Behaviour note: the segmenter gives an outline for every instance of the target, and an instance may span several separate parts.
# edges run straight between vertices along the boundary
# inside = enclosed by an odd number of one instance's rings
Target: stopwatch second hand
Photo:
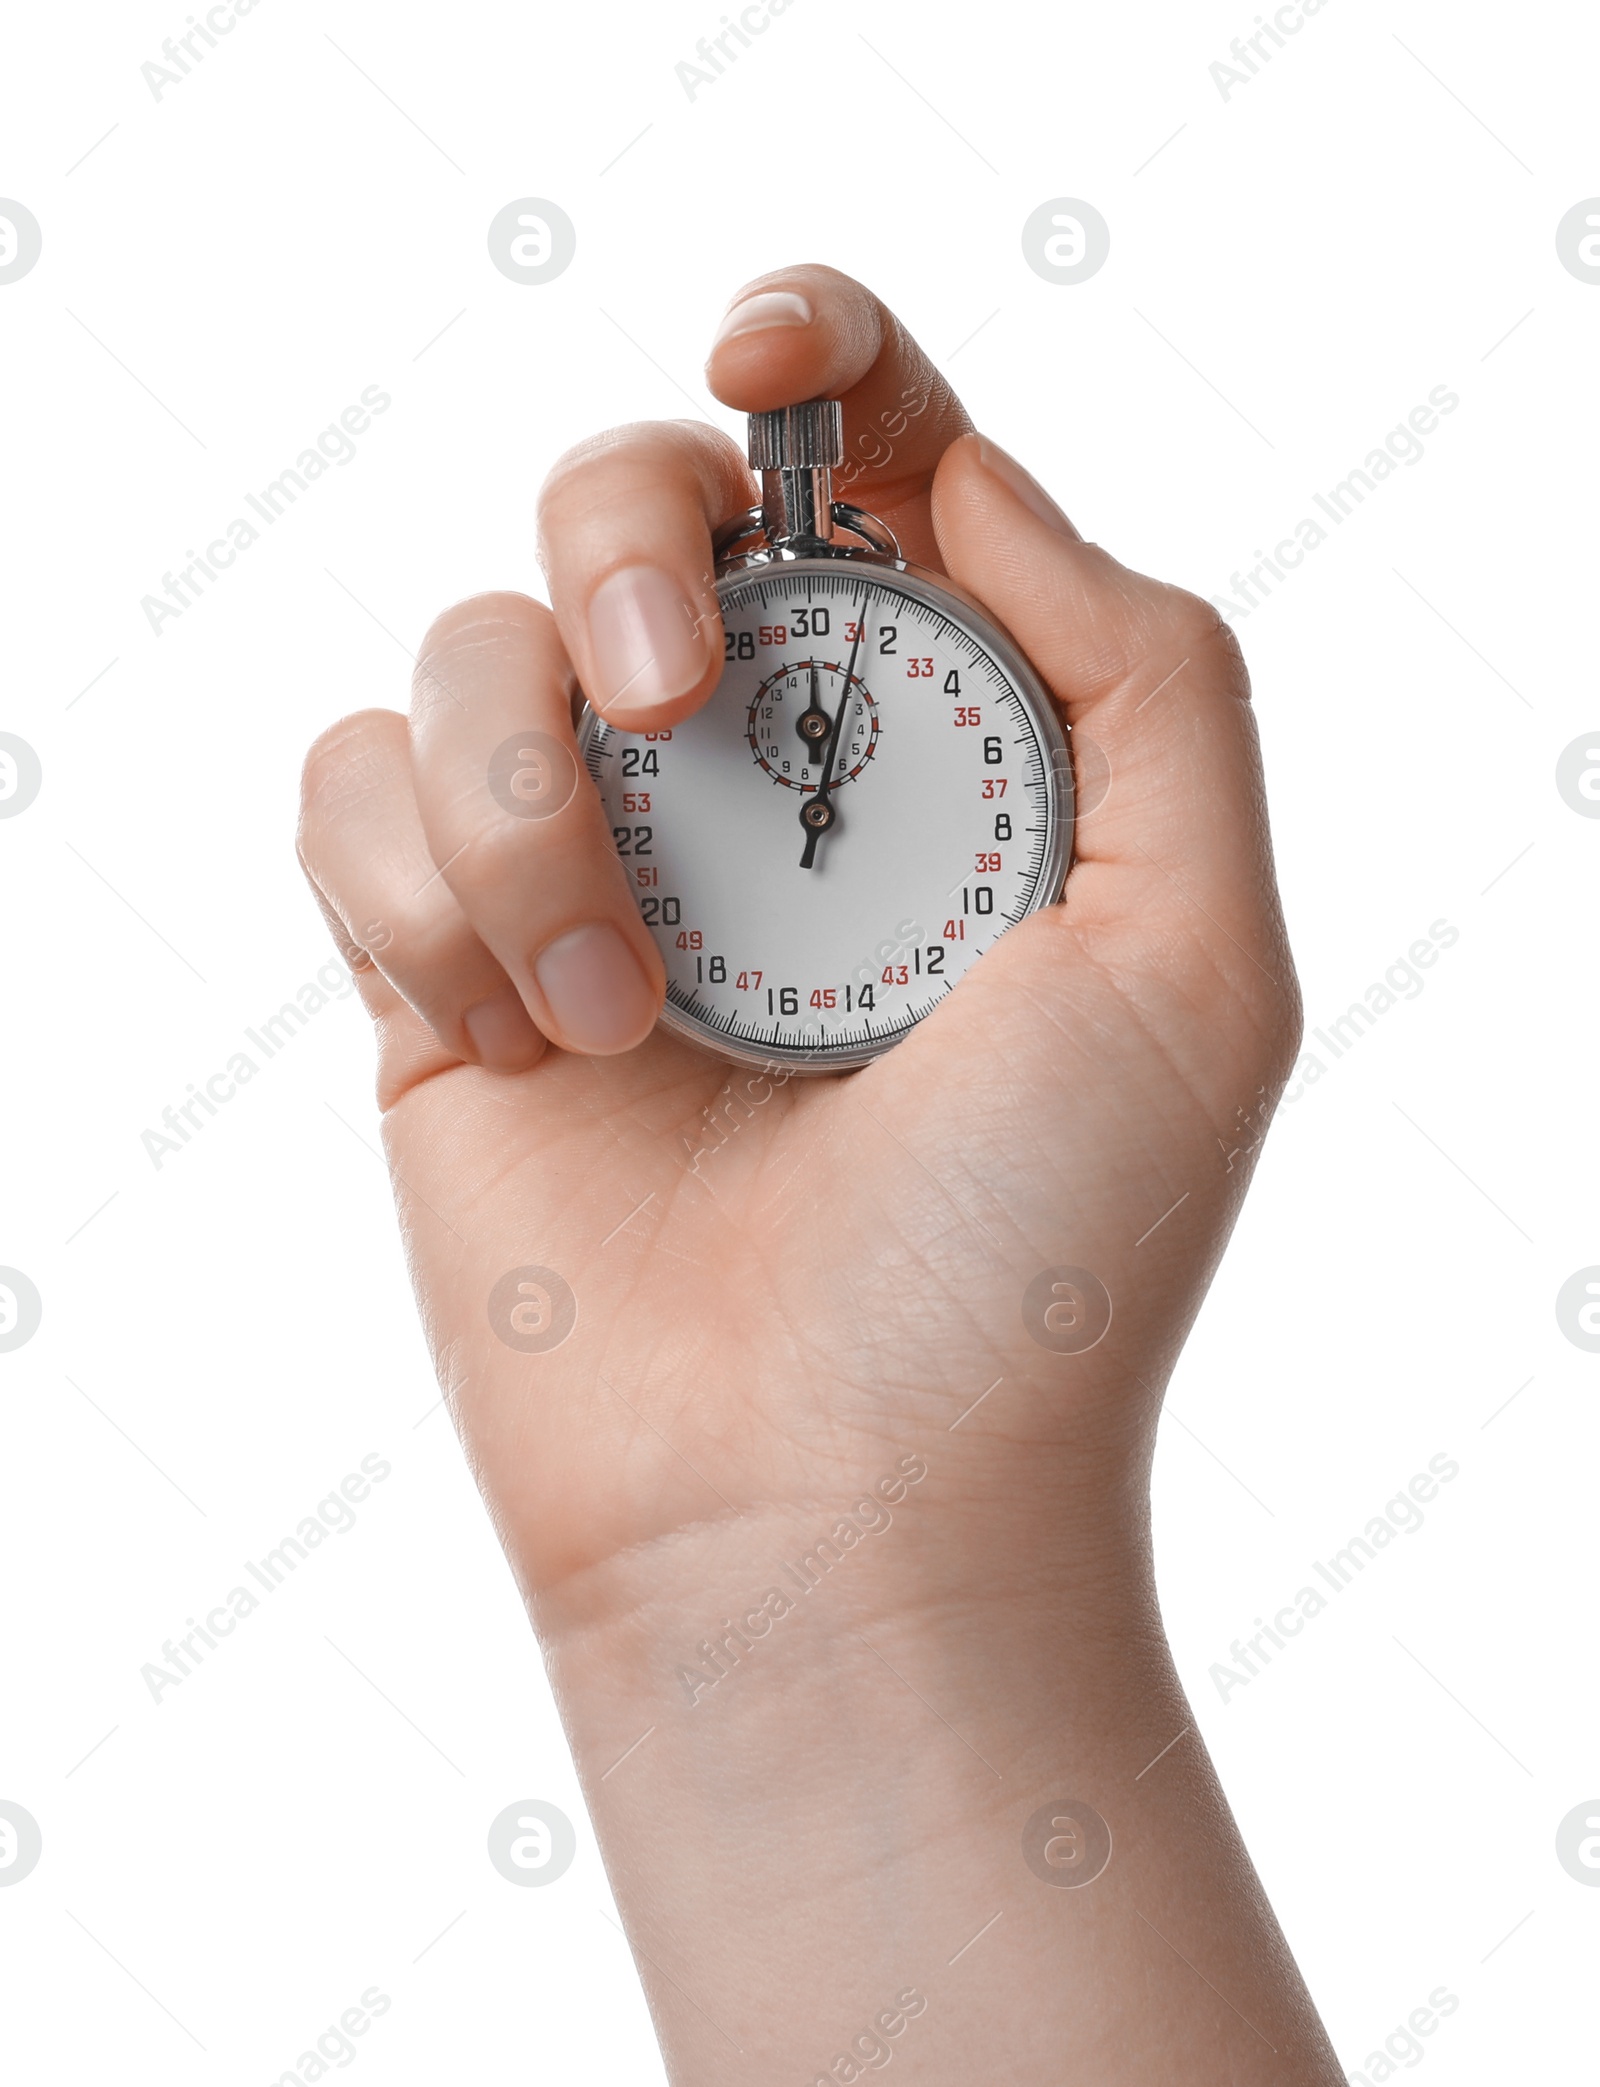
[[[845,671],[843,693],[832,727],[823,761],[823,777],[817,791],[801,806],[800,818],[807,839],[799,867],[813,868],[818,838],[834,823],[836,815],[831,800],[833,769],[846,711],[850,704],[855,666],[865,628],[865,609],[866,593],[865,588],[858,610],[856,635]]]

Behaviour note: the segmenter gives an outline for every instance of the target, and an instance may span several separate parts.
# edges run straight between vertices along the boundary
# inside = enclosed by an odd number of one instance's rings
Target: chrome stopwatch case
[[[1011,638],[964,591],[906,561],[878,519],[832,498],[831,472],[843,459],[840,405],[819,401],[750,417],[749,458],[762,475],[763,503],[723,525],[715,544],[726,663],[717,689],[692,719],[656,733],[623,733],[586,708],[579,748],[607,811],[617,852],[668,973],[663,1025],[729,1061],[806,1073],[858,1068],[906,1037],[1010,926],[1059,897],[1070,854],[1074,800],[1067,743],[1052,698]]]

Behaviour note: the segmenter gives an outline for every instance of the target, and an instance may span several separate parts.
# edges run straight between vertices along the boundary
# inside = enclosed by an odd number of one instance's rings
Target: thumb
[[[1203,954],[1241,991],[1295,992],[1272,864],[1257,732],[1246,671],[1233,634],[1209,605],[1189,593],[1134,572],[1082,537],[1041,486],[997,444],[971,433],[944,451],[933,485],[933,520],[946,571],[1011,632],[1055,696],[1070,727],[1080,806],[1065,912],[1083,930],[1129,929],[1146,945],[1171,950],[1176,935]]]

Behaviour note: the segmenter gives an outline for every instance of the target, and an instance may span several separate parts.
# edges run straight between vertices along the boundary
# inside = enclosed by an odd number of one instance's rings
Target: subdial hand
[[[845,671],[843,690],[824,754],[822,779],[816,792],[802,801],[800,819],[806,838],[800,865],[804,870],[813,867],[819,836],[833,825],[837,815],[830,797],[834,767],[846,713],[852,702],[854,670],[866,624],[865,613],[866,588],[857,607],[857,630]]]
[[[809,664],[810,678],[810,696],[808,706],[796,720],[796,732],[811,755],[819,743],[829,736],[832,721],[819,702],[817,662],[813,659]]]

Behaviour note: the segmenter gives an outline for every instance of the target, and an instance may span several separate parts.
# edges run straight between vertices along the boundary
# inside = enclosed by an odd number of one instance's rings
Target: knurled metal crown
[[[761,472],[788,469],[832,469],[842,464],[844,453],[841,402],[824,398],[748,416],[748,457],[751,467]]]

